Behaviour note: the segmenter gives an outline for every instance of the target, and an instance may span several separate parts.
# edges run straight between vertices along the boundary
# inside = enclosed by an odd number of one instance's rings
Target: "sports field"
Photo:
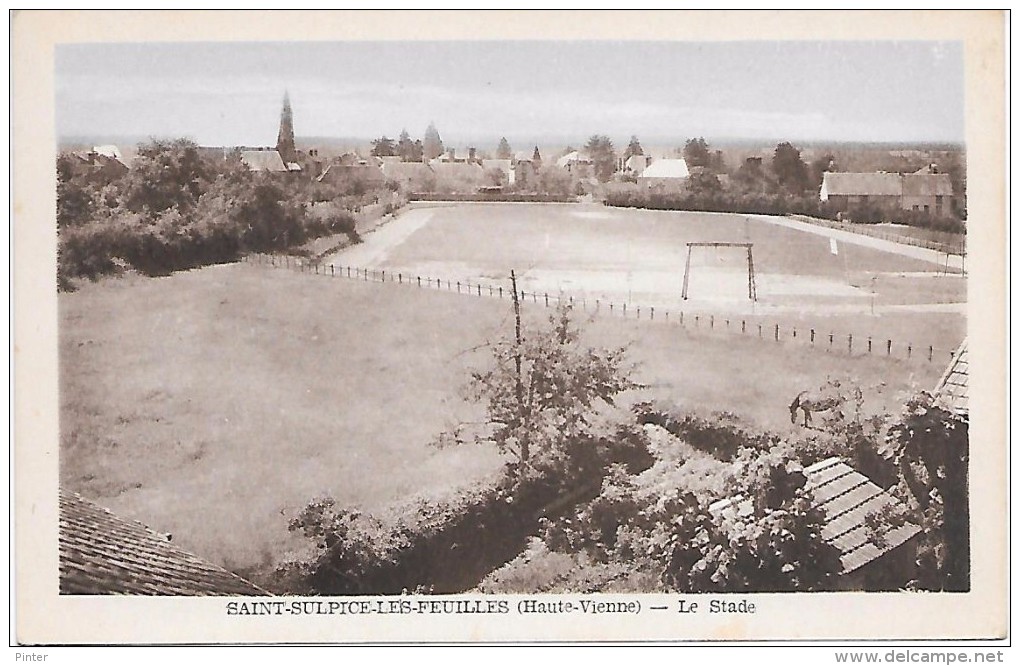
[[[822,227],[815,234],[762,216],[617,209],[596,205],[566,204],[460,204],[412,209],[365,239],[364,245],[326,260],[337,263],[467,282],[504,284],[511,268],[518,272],[520,289],[552,294],[563,293],[580,298],[691,311],[754,313],[799,313],[807,309],[818,315],[881,313],[885,310],[964,312],[967,280],[958,274],[945,274],[938,264],[895,252],[896,245],[846,233],[834,241]],[[697,247],[691,252],[687,302],[681,299],[690,242],[751,243],[757,301],[748,300],[748,256],[744,248]]]

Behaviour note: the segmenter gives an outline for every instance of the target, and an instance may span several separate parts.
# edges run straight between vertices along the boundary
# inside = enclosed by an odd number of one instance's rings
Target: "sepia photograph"
[[[535,638],[534,623],[601,616],[748,623],[770,614],[778,630],[745,630],[759,639],[809,635],[813,630],[779,622],[783,604],[954,604],[991,591],[997,614],[968,637],[1004,638],[1005,505],[975,510],[1004,492],[1005,434],[996,427],[970,447],[971,355],[976,320],[995,354],[1004,340],[1002,287],[980,239],[1005,232],[1004,199],[976,181],[984,168],[1002,185],[1002,155],[974,149],[967,39],[951,31],[845,39],[764,37],[616,36],[603,29],[584,39],[459,32],[296,38],[289,22],[274,36],[272,14],[251,20],[266,37],[183,38],[71,39],[52,43],[50,182],[37,183],[48,198],[50,253],[31,273],[53,300],[50,478],[54,516],[48,589],[74,609],[141,598],[206,599],[215,621],[352,615],[523,623],[515,639]],[[858,636],[827,614],[825,638]],[[555,636],[597,640],[603,636],[576,626]],[[1002,31],[1000,14],[964,13]],[[926,635],[907,620],[895,636]],[[676,627],[657,639],[696,639]]]

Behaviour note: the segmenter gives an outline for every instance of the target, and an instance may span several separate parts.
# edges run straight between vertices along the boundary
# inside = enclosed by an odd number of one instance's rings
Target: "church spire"
[[[296,152],[293,123],[293,116],[289,97],[289,93],[285,91],[281,115],[280,126],[276,148],[285,163],[296,161]]]

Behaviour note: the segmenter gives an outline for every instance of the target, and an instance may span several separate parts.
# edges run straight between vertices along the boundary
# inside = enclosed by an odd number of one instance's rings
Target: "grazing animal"
[[[803,427],[809,427],[812,419],[812,413],[817,412],[831,411],[838,418],[842,418],[841,409],[847,399],[837,392],[825,392],[826,386],[822,389],[814,391],[806,390],[798,393],[789,407],[791,419],[791,423],[796,423],[798,408],[803,414]]]

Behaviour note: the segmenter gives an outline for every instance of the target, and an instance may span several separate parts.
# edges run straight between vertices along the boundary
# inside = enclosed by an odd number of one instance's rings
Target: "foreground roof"
[[[837,548],[841,553],[842,574],[847,574],[857,570],[903,544],[920,532],[920,528],[912,523],[899,524],[884,517],[886,510],[900,506],[897,499],[839,458],[833,457],[804,468],[806,487],[813,491],[813,507],[822,511],[825,519],[821,534],[822,540]],[[715,515],[728,510],[734,511],[738,517],[745,518],[754,513],[752,500],[739,496],[718,501],[710,505],[710,512]]]
[[[266,591],[226,570],[172,545],[166,537],[138,522],[125,520],[75,493],[59,490],[59,586],[61,594],[87,595],[114,594],[168,596],[230,595],[267,596]]]
[[[969,411],[968,400],[969,370],[967,339],[966,338],[956,350],[950,363],[940,379],[933,393],[936,401],[944,405],[951,410],[965,415]]]
[[[855,571],[904,543],[920,532],[920,528],[912,523],[897,524],[882,517],[885,510],[899,506],[899,501],[839,458],[829,458],[804,469],[808,487],[813,490],[815,508],[821,509],[825,516],[825,523],[822,529],[822,539],[840,550],[844,574]]]

